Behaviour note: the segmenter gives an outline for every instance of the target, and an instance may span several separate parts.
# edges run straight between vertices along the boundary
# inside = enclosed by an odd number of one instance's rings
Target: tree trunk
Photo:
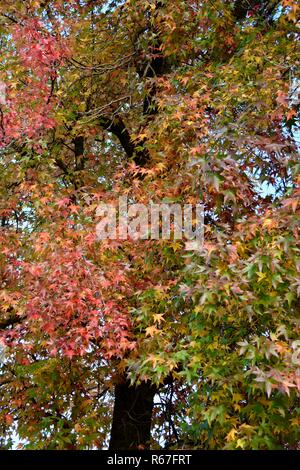
[[[150,439],[151,421],[154,398],[157,388],[149,383],[142,383],[136,386],[130,386],[129,382],[124,380],[124,382],[120,383],[115,386],[115,395],[113,417],[110,439],[109,450],[147,449],[150,445]]]

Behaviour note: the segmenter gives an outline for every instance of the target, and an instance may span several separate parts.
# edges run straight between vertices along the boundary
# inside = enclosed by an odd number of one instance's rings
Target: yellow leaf
[[[154,322],[159,324],[164,321],[166,320],[163,318],[163,314],[153,314],[153,316]]]
[[[226,439],[228,442],[231,441],[235,440],[235,437],[237,433],[237,430],[234,428],[232,428],[229,432],[226,437]]]
[[[260,282],[264,279],[266,278],[266,273],[258,272],[256,272],[257,275],[259,279],[258,278],[258,282]]]
[[[241,447],[239,448],[244,449],[245,445],[245,440],[243,439],[238,439],[236,443],[236,447]]]
[[[157,327],[153,325],[146,328],[146,336],[150,336],[152,337],[157,333],[160,331],[156,328]]]

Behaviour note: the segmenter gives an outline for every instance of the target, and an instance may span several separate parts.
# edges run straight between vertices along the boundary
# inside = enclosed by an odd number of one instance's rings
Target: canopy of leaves
[[[16,432],[23,447],[31,449],[79,449],[104,448],[107,444],[111,420],[113,386],[119,376],[126,374],[133,384],[151,380],[159,390],[153,415],[152,447],[211,449],[298,449],[300,440],[300,271],[299,220],[300,182],[297,138],[299,122],[299,3],[295,0],[268,1],[190,0],[129,0],[125,1],[2,0],[0,7],[0,164],[1,168],[0,293],[1,366],[0,371],[0,446],[12,448]],[[188,252],[181,240],[96,240],[96,209],[100,201],[114,204],[121,194],[136,202],[204,203],[205,210],[205,240],[202,252]]]

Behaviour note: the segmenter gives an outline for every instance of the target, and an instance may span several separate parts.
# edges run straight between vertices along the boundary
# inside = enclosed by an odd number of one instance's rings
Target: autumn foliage
[[[0,444],[3,448],[52,449],[100,449],[108,447],[119,385],[132,392],[148,389],[152,435],[119,445],[124,448],[219,449],[298,449],[300,440],[300,255],[299,232],[300,185],[299,166],[299,4],[296,0],[242,1],[217,0],[37,1],[6,1],[0,4],[0,165],[1,171],[0,288]],[[205,213],[205,239],[202,251],[187,251],[182,240],[97,240],[96,233],[98,203],[115,203],[120,195],[134,202],[204,203]]]

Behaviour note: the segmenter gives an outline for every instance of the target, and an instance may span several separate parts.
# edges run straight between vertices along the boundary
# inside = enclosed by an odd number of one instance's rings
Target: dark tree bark
[[[152,413],[154,402],[154,396],[158,389],[157,387],[149,382],[131,386],[126,377],[122,377],[115,387],[114,408],[109,447],[110,450],[146,449],[150,447]],[[144,141],[139,142],[138,147],[133,141],[128,130],[120,117],[118,117],[110,121],[104,118],[100,119],[101,125],[107,130],[111,132],[117,137],[125,152],[128,158],[133,160],[139,166],[143,167],[147,165],[150,157]],[[135,64],[137,72],[141,79],[145,80],[145,87],[149,79],[154,79],[170,71],[170,65],[163,56],[160,50],[161,43],[158,31],[153,24],[153,31],[155,39],[152,44],[149,44],[149,52],[153,57],[150,63],[145,63],[143,58]],[[154,80],[148,87],[143,106],[143,116],[151,119],[157,112],[157,107],[155,102],[156,88]],[[162,8],[163,2],[157,0],[154,18],[159,8]]]
[[[157,390],[151,383],[142,383],[131,387],[125,376],[119,378],[119,382],[115,386],[114,404],[113,417],[110,437],[109,450],[114,450],[143,449],[149,448],[151,435],[151,424],[154,396]],[[145,166],[149,160],[149,155],[146,148],[141,150],[137,149],[125,125],[119,116],[112,120],[102,117],[99,122],[106,130],[113,133],[118,139],[123,148],[128,159],[132,159],[139,166]]]
[[[113,118],[102,117],[99,119],[99,123],[104,129],[113,134],[117,137],[128,159],[132,159],[137,165],[142,167],[146,165],[149,160],[149,155],[147,149],[142,148],[144,142],[140,141],[137,150],[136,146],[132,140],[129,132],[121,118],[117,116]]]
[[[115,387],[115,396],[113,418],[110,439],[109,450],[147,449],[150,445],[150,439],[151,421],[154,396],[157,390],[155,386],[150,383],[142,383],[136,386],[130,386],[129,382],[125,380],[121,383],[118,383]]]

